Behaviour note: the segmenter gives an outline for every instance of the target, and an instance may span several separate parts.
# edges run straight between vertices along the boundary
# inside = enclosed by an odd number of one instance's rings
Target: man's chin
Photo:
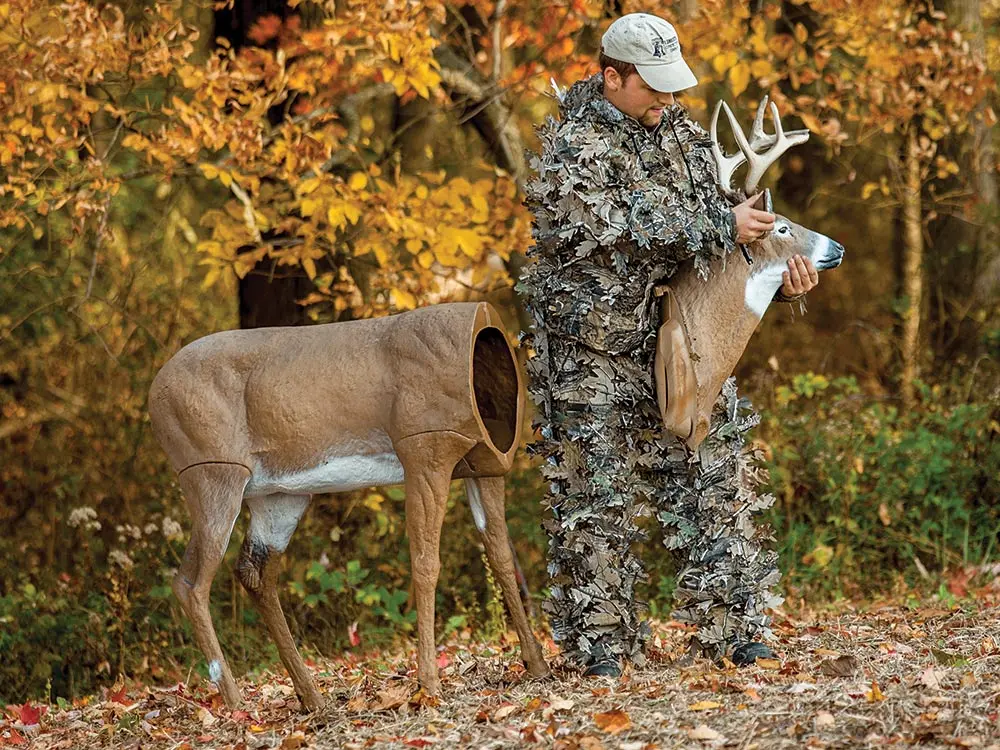
[[[644,116],[641,121],[644,125],[650,126],[654,126],[658,124],[662,117],[663,109],[659,110],[650,110]]]

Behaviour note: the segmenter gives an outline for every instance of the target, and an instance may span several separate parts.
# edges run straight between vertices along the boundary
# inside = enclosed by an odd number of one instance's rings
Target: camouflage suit
[[[656,402],[652,368],[657,322],[654,286],[669,279],[680,263],[691,260],[704,277],[710,261],[735,250],[735,222],[728,203],[719,195],[707,134],[676,104],[664,110],[660,124],[650,131],[605,100],[601,74],[576,83],[560,100],[561,120],[550,119],[539,129],[543,152],[531,162],[536,174],[526,191],[535,216],[535,245],[518,287],[535,328],[524,337],[535,353],[529,364],[529,391],[537,407],[537,425],[543,438],[533,449],[544,457],[551,598],[546,604],[555,637],[571,660],[582,664],[625,658],[642,664],[645,635],[634,588],[645,572],[631,545],[642,537],[637,519],[653,513],[663,526],[665,545],[677,555],[676,618],[697,625],[700,644],[715,656],[734,643],[770,634],[764,608],[781,602],[768,591],[779,580],[775,554],[761,547],[771,536],[757,529],[750,517],[774,502],[753,492],[760,480],[744,446],[745,434],[758,420],[729,379],[717,404],[710,434],[695,456],[679,439],[664,434]]]

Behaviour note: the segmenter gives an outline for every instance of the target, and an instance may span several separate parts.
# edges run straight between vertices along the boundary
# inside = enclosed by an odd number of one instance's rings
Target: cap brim
[[[696,86],[698,81],[694,74],[684,60],[680,58],[677,62],[659,65],[635,65],[637,71],[643,80],[656,91],[663,93],[672,93]]]

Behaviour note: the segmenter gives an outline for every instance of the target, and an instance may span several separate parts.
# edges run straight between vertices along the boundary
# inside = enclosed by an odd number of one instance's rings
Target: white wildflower
[[[114,565],[117,565],[126,570],[129,570],[134,567],[134,561],[123,551],[115,549],[110,552],[108,556],[109,562]]]
[[[169,517],[164,517],[162,523],[162,531],[165,538],[169,541],[176,541],[181,539],[183,535],[183,531],[180,524]]]
[[[87,506],[84,506],[73,509],[70,513],[66,523],[73,528],[81,527],[85,530],[100,530],[101,526],[100,522],[96,520],[97,516],[97,512],[94,508]]]
[[[124,524],[116,527],[116,531],[118,532],[118,539],[120,543],[126,543],[129,539],[138,540],[142,538],[142,530],[138,527],[131,524]]]

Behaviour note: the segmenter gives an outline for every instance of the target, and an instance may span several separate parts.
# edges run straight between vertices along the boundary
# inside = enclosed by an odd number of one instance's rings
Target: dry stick
[[[498,0],[493,16],[494,23],[492,31],[493,53],[493,79],[495,83],[499,82],[502,76],[502,46],[501,42],[502,24],[502,20],[506,10],[506,0]]]

